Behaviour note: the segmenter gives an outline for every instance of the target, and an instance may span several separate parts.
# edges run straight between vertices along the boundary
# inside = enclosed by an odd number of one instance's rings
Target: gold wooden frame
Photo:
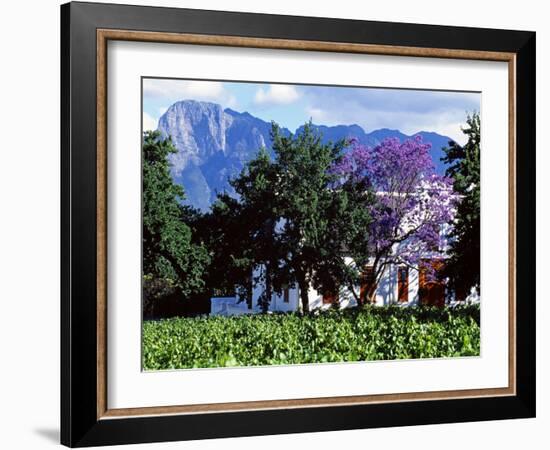
[[[106,29],[97,29],[97,36],[97,340],[97,419],[105,419],[138,416],[209,413],[349,405],[413,401],[508,396],[516,395],[516,206],[515,162],[516,158],[515,132],[516,126],[516,57],[515,53],[380,45],[240,37],[232,36],[167,33]],[[509,309],[508,370],[508,387],[500,388],[437,391],[410,393],[348,396],[279,400],[254,401],[192,405],[156,406],[133,408],[109,409],[107,403],[107,247],[107,113],[107,44],[109,40],[152,42],[276,49],[372,54],[399,56],[483,60],[507,62],[509,75],[509,189],[508,198],[509,214],[508,233],[509,267],[508,305]]]

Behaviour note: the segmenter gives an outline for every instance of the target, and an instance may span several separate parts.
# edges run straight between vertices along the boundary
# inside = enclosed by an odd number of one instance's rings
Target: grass
[[[480,351],[480,315],[479,306],[468,306],[444,309],[421,307],[403,308],[391,306],[387,307],[366,307],[361,309],[335,310],[304,316],[296,313],[219,317],[179,318],[155,321],[144,321],[143,326],[143,369],[148,370],[317,363],[472,356],[478,356]]]

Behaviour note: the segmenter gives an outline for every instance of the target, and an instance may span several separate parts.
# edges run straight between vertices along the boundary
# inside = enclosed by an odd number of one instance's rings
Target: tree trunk
[[[371,304],[375,304],[376,302],[376,292],[377,286],[375,283],[371,289],[371,292],[368,293],[368,303]]]
[[[356,301],[358,306],[363,306],[363,300],[361,297],[361,295],[357,295],[354,285],[352,283],[348,285],[348,288],[351,293]]]
[[[375,270],[375,275],[373,280],[371,286],[369,286],[369,290],[367,293],[367,303],[371,304],[375,304],[376,302],[376,295],[377,289],[383,274],[386,266],[384,265],[382,266],[381,266]]]
[[[308,285],[306,282],[305,277],[303,274],[299,273],[297,277],[298,279],[298,284],[299,288],[302,307],[302,312],[305,313],[309,313],[309,306],[308,289]]]
[[[272,290],[271,275],[270,264],[266,262],[265,271],[265,288],[261,302],[262,313],[267,313],[272,296]]]

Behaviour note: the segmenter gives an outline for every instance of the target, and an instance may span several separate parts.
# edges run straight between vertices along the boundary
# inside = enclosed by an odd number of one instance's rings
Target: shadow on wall
[[[59,444],[60,442],[60,432],[58,428],[39,428],[34,430],[33,430],[35,434],[41,437],[45,440],[46,440],[55,444]]]
[[[383,276],[378,285],[376,294],[377,296],[377,304],[379,304],[379,297],[381,297],[381,302],[384,306],[398,302],[395,294],[397,287],[393,279],[394,277],[391,269],[389,269],[387,275]]]
[[[391,266],[382,277],[377,287],[376,294],[376,304],[380,306],[398,305],[409,306],[418,304],[418,292],[419,274],[417,270],[409,269],[407,273],[407,283],[406,300],[399,300],[398,293],[398,266]]]

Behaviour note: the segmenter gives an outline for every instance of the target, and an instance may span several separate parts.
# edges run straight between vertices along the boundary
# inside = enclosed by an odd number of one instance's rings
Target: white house
[[[447,292],[444,281],[434,281],[432,277],[427,276],[426,271],[414,269],[404,265],[389,265],[382,275],[375,292],[375,305],[384,306],[394,304],[405,306],[421,304],[441,306],[454,300]],[[252,297],[248,302],[237,295],[230,297],[211,297],[211,315],[234,315],[256,313],[261,312],[261,308],[257,303],[264,290],[264,283],[259,283],[253,288]],[[341,287],[336,295],[322,295],[311,287],[308,292],[310,312],[316,309],[324,309],[335,306],[342,308],[357,306],[355,298],[348,288]],[[286,312],[301,310],[301,302],[299,288],[296,286],[287,288],[280,294],[273,293],[269,307],[269,311]],[[364,298],[370,287],[369,283],[372,279],[372,266],[367,266],[363,273],[363,284],[355,287],[355,292]],[[429,261],[437,267],[442,266],[443,262],[440,258]],[[471,296],[469,300],[476,300]]]
[[[445,280],[439,281],[430,276],[426,267],[431,266],[436,272],[444,267],[448,246],[446,237],[450,232],[450,225],[445,224],[441,228],[443,247],[423,254],[424,268],[412,268],[406,265],[397,265],[391,264],[386,267],[375,289],[374,305],[383,306],[395,304],[404,306],[423,305],[442,306],[446,304],[454,304],[457,300],[471,302],[479,302],[479,297],[475,288],[471,288],[468,293],[459,294],[460,298],[455,299],[453,294],[447,291]],[[238,293],[230,297],[211,297],[211,315],[234,315],[256,313],[261,312],[261,308],[258,304],[258,300],[264,291],[265,287],[262,283],[258,283],[253,287],[252,298],[247,300],[239,298]],[[308,292],[309,310],[324,309],[336,306],[342,309],[347,307],[358,306],[355,297],[346,287],[341,287],[336,295],[323,295],[311,287]],[[273,293],[269,306],[269,311],[286,312],[301,310],[301,300],[298,286],[286,288],[280,295]],[[363,270],[361,286],[355,286],[355,292],[364,298],[371,292],[374,275],[372,266],[367,265]],[[257,267],[252,278],[256,278],[262,267]],[[376,195],[387,195],[382,192]],[[397,245],[393,250],[398,251]]]

